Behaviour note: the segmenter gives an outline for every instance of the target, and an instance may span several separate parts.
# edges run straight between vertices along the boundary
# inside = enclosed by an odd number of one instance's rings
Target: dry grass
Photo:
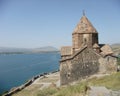
[[[57,77],[51,78],[53,77],[46,77],[42,79],[41,78],[40,82],[55,82],[59,80],[59,78]]]
[[[57,88],[56,86],[51,86],[48,88],[42,89],[44,90],[39,90],[38,88],[30,89],[32,90],[27,90],[25,89],[20,92],[19,92],[16,94],[12,96],[85,96],[87,90],[86,89],[88,85],[91,86],[104,86],[110,89],[115,90],[120,90],[120,72],[117,73],[115,73],[111,75],[102,77],[99,78],[95,77],[91,79],[89,79],[86,81],[79,82],[79,83],[74,85],[70,85],[62,87]]]
[[[29,86],[23,90],[11,96],[38,96],[35,94],[39,92],[39,88],[43,85],[31,85],[33,86]]]
[[[38,96],[84,96],[86,93],[86,88],[89,84],[90,87],[90,85],[95,86],[104,86],[110,89],[115,90],[120,90],[120,71],[119,73],[115,73],[111,75],[102,77],[100,78],[95,77],[86,81],[81,82],[78,84],[71,86],[70,85],[66,87],[60,87],[60,89],[54,88],[49,88],[41,90],[37,95]]]
[[[85,82],[81,82],[81,83],[74,85],[75,86],[69,85],[66,87],[54,88],[56,87],[46,88],[42,90],[38,92],[40,93],[37,93],[37,96],[83,96],[84,93],[85,95],[86,83]]]
[[[88,80],[89,84],[89,85],[100,86],[104,86],[108,88],[108,89],[119,90],[120,90],[120,72],[116,73],[115,73],[111,75],[99,78],[96,78]]]

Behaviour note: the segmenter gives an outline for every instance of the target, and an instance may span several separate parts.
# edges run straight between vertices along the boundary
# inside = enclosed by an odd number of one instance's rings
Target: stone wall
[[[68,81],[67,80],[69,77],[69,75],[71,71],[71,66],[72,68],[71,64],[71,60],[68,60],[64,62],[61,62],[60,67],[60,84],[62,85],[67,84]]]
[[[117,70],[117,58],[113,56],[107,56],[105,57],[101,57],[99,60],[100,65],[99,72],[102,73],[110,73],[118,71]]]
[[[69,83],[80,79],[85,78],[90,75],[97,73],[99,70],[99,63],[98,61],[99,55],[98,55],[94,52],[87,48],[85,49],[73,58],[72,58],[69,60],[63,61],[65,62],[61,62],[60,67],[60,77],[61,85],[64,85]]]
[[[71,57],[71,55],[64,55],[66,56],[61,56],[61,59],[67,59]]]
[[[98,45],[98,33],[93,33],[95,34],[91,33],[93,34],[89,33],[85,34],[81,33],[75,33],[72,35],[73,49],[78,50],[83,46],[86,45],[88,45],[91,49],[96,42]]]
[[[106,47],[100,46],[99,47],[98,34],[96,30],[85,16],[83,16],[80,22],[75,29],[72,35],[72,44],[73,42],[71,49],[72,47],[72,53],[70,57],[68,56],[64,56],[61,58],[60,67],[60,77],[61,85],[67,84],[73,81],[75,81],[79,79],[85,78],[87,76],[94,74],[98,72],[100,73],[113,72],[117,70],[116,58],[112,56],[110,56],[112,54],[110,50],[107,50],[112,48],[109,48],[109,46]],[[97,47],[93,49],[93,45],[95,45],[96,43]],[[86,46],[85,50],[80,51]],[[109,56],[105,56],[108,55],[110,55]],[[104,51],[103,49],[104,47]]]

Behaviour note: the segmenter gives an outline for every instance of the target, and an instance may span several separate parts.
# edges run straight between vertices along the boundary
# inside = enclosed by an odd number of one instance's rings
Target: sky
[[[99,43],[113,44],[114,43],[120,43],[120,0],[0,0],[0,47],[6,47],[27,48],[37,48],[45,46],[53,46],[59,48],[62,46],[67,46],[72,45],[72,33],[75,27],[80,20],[80,19],[83,15],[83,10],[85,10],[86,17],[90,20],[93,25],[97,30],[99,34]]]

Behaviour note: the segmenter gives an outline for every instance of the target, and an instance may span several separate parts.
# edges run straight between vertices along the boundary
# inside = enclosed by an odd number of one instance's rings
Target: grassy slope
[[[57,88],[53,85],[52,85],[48,88],[46,88],[42,90],[40,90],[40,85],[28,86],[28,88],[26,88],[23,90],[13,95],[14,96],[84,96],[82,95],[86,93],[85,89],[86,90],[88,87],[86,86],[104,86],[109,89],[116,90],[120,90],[120,72],[116,73],[115,73],[111,75],[97,78],[98,77],[94,77],[91,79],[85,80],[80,82],[75,85],[61,86],[63,87]]]
[[[120,90],[120,72],[116,73],[114,73],[111,75],[106,76],[97,78],[98,77],[93,77],[92,79],[88,79],[80,82],[74,85],[73,85],[64,86],[57,88],[53,85],[52,85],[48,88],[46,88],[42,90],[38,89],[40,88],[40,85],[34,85],[33,87],[33,84],[31,88],[31,86],[29,86],[30,88],[25,89],[13,95],[14,96],[82,96],[86,93],[86,89],[89,88],[86,86],[104,86],[109,89],[116,90]]]
[[[58,89],[56,88],[50,88],[44,89],[40,91],[35,95],[38,96],[81,96],[86,93],[85,92],[85,91],[88,85],[91,86],[104,86],[108,88],[109,89],[116,90],[120,90],[120,71],[119,73],[115,73],[109,76],[107,76],[99,78],[93,78],[86,81],[84,81],[78,84],[71,86],[70,85],[66,87],[62,87]]]
[[[54,88],[47,88],[40,91],[39,92],[37,95],[38,96],[78,96],[79,93],[79,96],[80,96],[81,93],[81,95],[85,93],[84,91],[86,87],[86,83],[80,83],[76,85],[73,85],[75,86],[70,85],[66,87]]]
[[[97,79],[99,78],[94,78],[90,80],[89,81],[90,85],[99,86],[104,86],[108,88],[109,89],[116,90],[120,90],[120,72],[116,73],[115,73],[109,76],[107,76]]]

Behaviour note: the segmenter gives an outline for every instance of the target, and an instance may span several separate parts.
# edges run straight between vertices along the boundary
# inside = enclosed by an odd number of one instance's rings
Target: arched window
[[[89,34],[84,34],[83,37],[83,45],[86,45],[89,39]]]
[[[83,38],[83,44],[86,45],[87,41],[87,39],[85,38]]]

